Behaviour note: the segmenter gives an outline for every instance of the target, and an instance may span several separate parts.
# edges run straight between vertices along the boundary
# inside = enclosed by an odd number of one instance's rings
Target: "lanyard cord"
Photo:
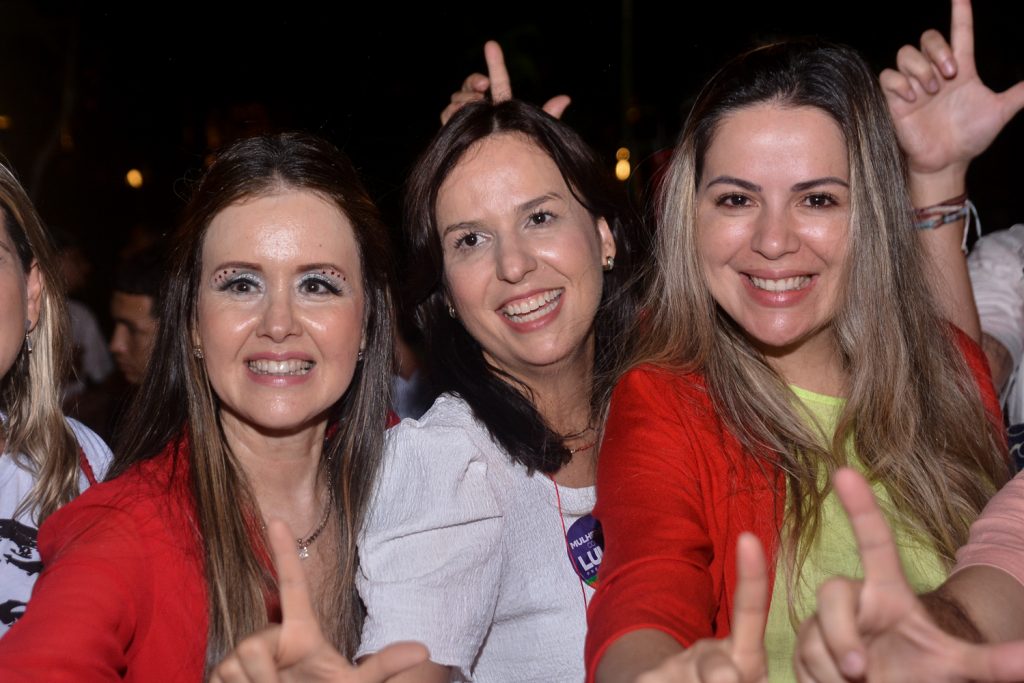
[[[583,580],[577,567],[575,558],[573,556],[569,545],[560,496],[560,488],[552,475],[548,475],[554,486],[558,511],[562,532],[562,537],[568,557],[579,582],[585,613],[587,608],[587,603]]]

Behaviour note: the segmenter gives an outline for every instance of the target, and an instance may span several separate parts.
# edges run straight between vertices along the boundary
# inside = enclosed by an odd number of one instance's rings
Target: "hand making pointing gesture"
[[[803,683],[859,680],[900,682],[1013,681],[1024,679],[1024,641],[994,645],[975,645],[948,634],[937,625],[904,576],[892,534],[867,482],[855,471],[843,468],[834,477],[835,489],[849,517],[858,546],[864,571],[863,581],[836,577],[823,584],[818,593],[818,612],[801,625],[794,663],[798,679]]]
[[[764,683],[768,682],[764,645],[764,635],[769,603],[769,580],[764,552],[757,537],[750,533],[742,533],[737,541],[737,562],[738,576],[733,608],[732,631],[729,637],[722,639],[701,639],[681,653],[667,659],[657,668],[638,677],[636,683]]]
[[[470,102],[483,100],[490,89],[490,99],[496,103],[512,99],[512,89],[502,50],[497,41],[487,41],[484,46],[488,75],[473,73],[464,80],[460,90],[452,94],[450,104],[441,112],[441,124],[445,124],[461,107]],[[555,118],[560,118],[571,101],[567,95],[558,95],[548,100],[543,106],[543,110]]]
[[[275,519],[268,524],[268,535],[278,573],[282,614],[282,624],[271,626],[243,640],[227,658],[218,665],[210,679],[212,683],[272,683],[293,681],[347,683],[379,683],[426,660],[428,651],[421,645],[414,643],[396,643],[367,658],[355,667],[324,638],[311,602],[308,584],[295,547],[294,538],[284,522]]]

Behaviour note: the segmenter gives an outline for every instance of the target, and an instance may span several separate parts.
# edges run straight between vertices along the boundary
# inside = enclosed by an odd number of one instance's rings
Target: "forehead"
[[[705,167],[747,165],[753,170],[789,168],[795,171],[829,170],[829,175],[848,174],[848,161],[846,140],[837,122],[825,111],[815,107],[763,103],[741,108],[724,116],[715,127],[705,158]]]
[[[114,317],[124,318],[151,317],[153,313],[152,309],[153,301],[152,297],[141,294],[132,294],[125,292],[115,290],[112,295],[110,307]]]
[[[226,260],[252,262],[260,264],[333,262],[353,274],[357,273],[360,260],[358,246],[350,219],[333,203],[313,192],[302,190],[285,190],[280,192],[245,199],[230,205],[217,214],[211,222],[205,236],[203,247],[204,269]]]
[[[538,195],[553,191],[567,191],[566,184],[558,167],[550,156],[529,137],[516,133],[498,133],[479,140],[466,151],[444,181],[438,191],[438,212],[457,204],[478,205],[484,200],[489,206],[513,205],[522,200],[523,194]]]

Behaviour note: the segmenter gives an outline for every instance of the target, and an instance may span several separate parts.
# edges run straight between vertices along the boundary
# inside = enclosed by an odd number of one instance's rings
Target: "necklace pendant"
[[[306,560],[309,556],[308,545],[300,545],[298,549],[298,555],[301,560]]]

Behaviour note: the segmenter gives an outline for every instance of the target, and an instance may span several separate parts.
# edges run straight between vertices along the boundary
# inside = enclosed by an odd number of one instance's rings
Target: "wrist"
[[[929,616],[941,630],[953,636],[972,643],[983,643],[984,639],[980,631],[961,604],[952,596],[943,594],[941,589],[920,596],[920,600]]]
[[[923,207],[933,205],[966,192],[966,178],[967,164],[954,164],[937,171],[923,172],[911,169],[908,175],[909,187],[912,205],[916,207]]]

